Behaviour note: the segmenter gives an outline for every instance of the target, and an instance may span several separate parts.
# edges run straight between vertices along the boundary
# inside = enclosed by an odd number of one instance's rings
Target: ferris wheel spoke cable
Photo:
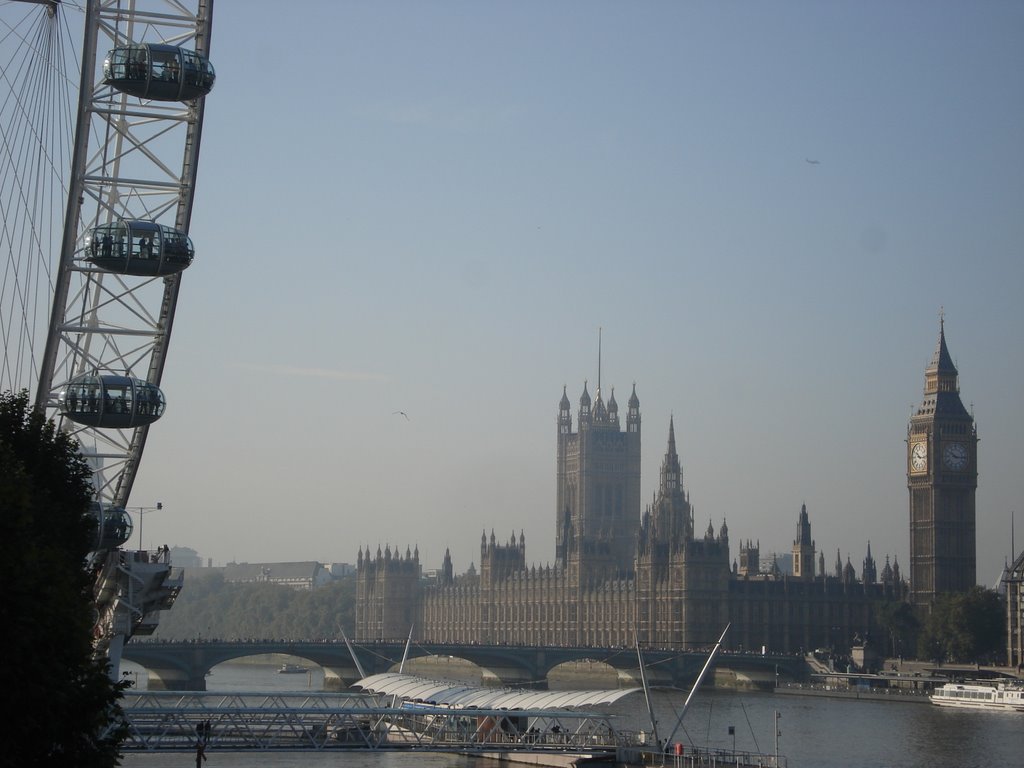
[[[37,342],[46,327],[67,192],[77,90],[69,71],[78,69],[76,42],[61,8],[51,14],[46,8],[25,6],[16,21],[0,20],[0,50],[9,50],[0,69],[0,82],[6,95],[0,105],[0,155],[4,171],[0,175],[0,250],[6,263],[0,285],[3,310],[0,314],[0,334],[5,352],[0,374],[0,387],[13,390],[32,387],[38,364]]]

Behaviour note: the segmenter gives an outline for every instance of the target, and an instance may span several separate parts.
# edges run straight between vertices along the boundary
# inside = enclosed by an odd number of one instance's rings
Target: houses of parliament
[[[817,549],[806,505],[796,514],[791,574],[761,565],[758,545],[746,539],[733,551],[726,521],[698,531],[677,450],[672,418],[654,500],[641,511],[641,411],[635,385],[626,405],[624,423],[613,391],[605,403],[599,384],[592,398],[585,383],[574,421],[571,402],[564,388],[557,414],[555,563],[542,567],[528,564],[524,534],[503,541],[485,533],[481,538],[479,568],[456,575],[449,551],[435,577],[424,579],[417,551],[359,549],[357,563],[356,636],[361,641],[404,638],[412,628],[414,639],[435,642],[593,647],[632,646],[636,640],[649,647],[689,650],[712,646],[730,623],[724,647],[790,653],[821,647],[845,649],[872,632],[872,605],[882,600],[907,600],[926,607],[939,592],[966,590],[975,584],[975,541],[976,435],[973,419],[959,399],[958,378],[940,325],[938,346],[925,374],[924,399],[908,424],[906,463],[910,513],[910,581],[904,581],[897,561],[886,561],[880,575],[868,545],[859,573],[849,559],[826,568],[825,553]]]

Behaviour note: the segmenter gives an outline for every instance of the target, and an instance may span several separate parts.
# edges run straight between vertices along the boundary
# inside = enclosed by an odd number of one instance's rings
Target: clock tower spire
[[[940,333],[935,353],[925,371],[924,399],[910,420],[907,436],[907,471],[910,512],[910,602],[927,609],[939,593],[966,591],[976,584],[976,541],[975,496],[977,485],[977,435],[973,417],[965,408],[960,398],[957,369],[948,350],[944,333],[944,317],[940,317]]]

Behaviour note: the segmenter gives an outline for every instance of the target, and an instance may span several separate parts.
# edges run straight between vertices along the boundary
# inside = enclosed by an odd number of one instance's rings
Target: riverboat
[[[1024,713],[1024,684],[988,684],[975,682],[973,683],[948,683],[937,689],[930,698],[932,703],[939,706],[1000,711],[1012,711]]]
[[[303,666],[291,663],[285,663],[278,669],[278,673],[287,674],[291,674],[304,673],[308,671],[308,667]]]

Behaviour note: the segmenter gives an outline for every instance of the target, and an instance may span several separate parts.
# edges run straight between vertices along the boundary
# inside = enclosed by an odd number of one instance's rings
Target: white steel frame
[[[55,282],[54,303],[34,402],[75,436],[93,463],[98,500],[107,505],[126,506],[148,434],[148,426],[125,429],[97,428],[72,423],[57,410],[57,397],[71,379],[89,373],[124,375],[160,385],[182,276],[139,277],[111,274],[98,269],[84,259],[85,238],[94,226],[119,220],[154,220],[188,233],[192,209],[204,106],[204,98],[182,103],[145,100],[124,94],[103,83],[102,64],[107,49],[138,43],[166,43],[191,48],[207,57],[209,53],[213,0],[199,0],[195,12],[175,0],[89,0],[86,13],[81,88],[63,241]]]

